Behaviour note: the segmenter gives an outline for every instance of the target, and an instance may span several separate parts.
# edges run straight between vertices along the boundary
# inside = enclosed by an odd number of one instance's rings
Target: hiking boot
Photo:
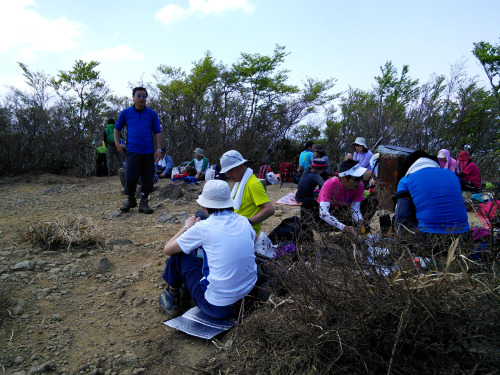
[[[148,204],[148,200],[146,199],[141,199],[140,201],[139,208],[139,212],[141,212],[147,214],[151,214],[155,211],[149,207]]]
[[[162,309],[169,315],[173,318],[179,316],[181,312],[179,305],[179,303],[178,298],[173,296],[170,292],[165,289],[162,292],[159,296],[159,303]]]
[[[124,204],[124,205],[120,207],[120,211],[124,212],[128,212],[131,208],[137,207],[137,202],[135,197],[133,196],[129,196],[127,200]]]

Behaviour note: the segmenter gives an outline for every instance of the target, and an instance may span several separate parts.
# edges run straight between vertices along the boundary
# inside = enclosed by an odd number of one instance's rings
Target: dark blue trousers
[[[139,154],[127,151],[126,154],[126,192],[128,196],[135,196],[135,194],[139,178],[142,177],[141,192],[147,195],[153,191],[153,176],[155,172],[154,167],[154,154]]]

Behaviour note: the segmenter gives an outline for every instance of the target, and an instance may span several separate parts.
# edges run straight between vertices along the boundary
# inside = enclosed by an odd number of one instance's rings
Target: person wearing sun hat
[[[222,319],[231,315],[242,298],[252,290],[257,280],[257,266],[255,262],[254,243],[256,233],[246,218],[234,212],[234,201],[231,197],[231,192],[227,182],[220,180],[208,180],[197,202],[209,217],[205,221],[192,216],[185,220],[184,226],[165,245],[164,254],[169,256],[162,278],[167,282],[167,287],[159,296],[160,306],[173,318],[181,313],[179,303],[181,285],[184,283],[197,306],[206,314],[214,318]],[[196,256],[197,248],[203,247],[203,265]]]
[[[300,203],[301,203],[307,199],[313,199],[314,201],[315,195],[314,191],[317,186],[322,187],[324,183],[321,173],[327,168],[327,164],[324,160],[319,158],[315,158],[302,175],[299,181],[297,189],[295,196],[295,200]]]
[[[450,152],[446,149],[442,149],[438,152],[437,156],[439,164],[441,168],[445,168],[450,170],[454,173],[458,173],[459,171],[458,165],[457,161],[453,158],[451,156]]]
[[[369,150],[366,144],[365,138],[361,137],[357,137],[355,141],[354,141],[352,145],[355,151],[353,155],[349,154],[346,156],[346,160],[352,159],[359,162],[360,166],[365,168],[371,172],[370,160],[373,155],[372,151]]]
[[[364,186],[362,181],[363,175],[367,169],[361,166],[357,161],[351,160],[346,160],[341,163],[339,170],[338,177],[334,177],[327,180],[321,189],[318,197],[319,209],[319,217],[324,221],[333,227],[344,232],[355,234],[356,232],[355,223],[360,223],[364,220],[361,211],[361,203],[364,199]],[[336,216],[341,215],[342,223]],[[346,209],[348,206],[350,214]]]
[[[258,235],[262,226],[262,222],[274,214],[275,209],[268,196],[262,184],[253,173],[252,168],[248,168],[243,164],[248,161],[236,150],[230,150],[223,154],[220,159],[221,173],[225,173],[227,178],[235,182],[230,196],[235,200],[235,212],[246,217]]]
[[[208,160],[204,155],[204,150],[200,148],[196,148],[194,151],[194,158],[184,167],[184,171],[190,176],[194,176],[198,180],[205,180],[205,171],[209,168],[209,164]]]
[[[458,164],[460,171],[458,175],[461,182],[462,190],[469,191],[475,191],[481,187],[481,175],[479,169],[476,164],[472,162],[472,158],[467,151],[463,150],[458,154],[457,159]]]

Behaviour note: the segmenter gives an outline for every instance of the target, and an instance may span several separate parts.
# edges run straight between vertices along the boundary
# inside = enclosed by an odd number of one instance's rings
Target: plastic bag
[[[214,180],[215,178],[215,170],[211,168],[210,168],[206,170],[205,175],[205,181]]]
[[[271,184],[275,184],[279,181],[278,180],[276,176],[273,172],[268,172],[266,175],[266,180]]]
[[[178,167],[174,167],[174,169],[173,167],[171,173],[172,179],[173,179],[175,175],[179,175],[180,173],[179,169]]]
[[[264,231],[261,231],[255,242],[254,247],[254,252],[264,257],[271,259],[274,257],[276,250],[276,246],[274,245],[273,244]]]

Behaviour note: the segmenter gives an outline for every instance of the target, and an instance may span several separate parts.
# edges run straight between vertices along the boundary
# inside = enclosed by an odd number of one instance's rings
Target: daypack
[[[292,216],[283,220],[280,224],[271,231],[268,237],[274,243],[279,243],[290,240],[295,242],[299,236],[302,227],[300,218],[296,216]]]
[[[266,179],[266,177],[267,173],[272,172],[270,165],[262,165],[259,170],[258,177],[260,179]]]
[[[280,175],[281,183],[286,182],[292,182],[297,183],[297,174],[298,172],[294,164],[290,162],[282,162],[280,165]]]
[[[106,126],[105,133],[104,131],[105,135],[104,138],[107,145],[115,145],[114,136],[114,134],[115,124],[109,124]]]

